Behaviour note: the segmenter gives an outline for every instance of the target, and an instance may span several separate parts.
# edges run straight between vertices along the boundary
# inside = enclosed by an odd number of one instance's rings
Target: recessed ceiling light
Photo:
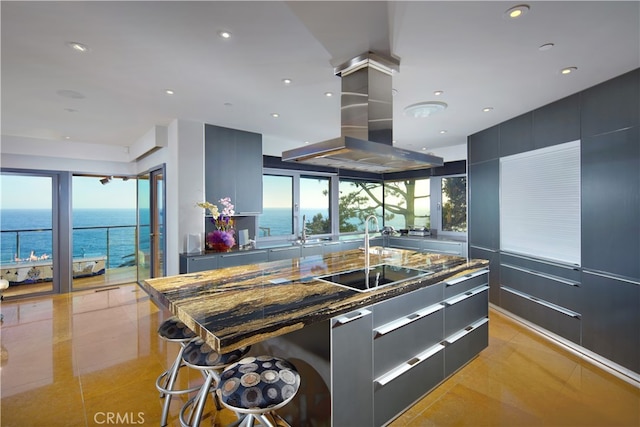
[[[304,144],[309,144],[309,141],[304,141]]]
[[[229,102],[225,102],[223,105],[226,107],[232,107],[233,104]]]
[[[283,84],[288,85],[290,85],[292,82],[292,80],[288,78],[283,78],[282,80]]]
[[[277,113],[271,113],[271,116],[274,118],[278,118],[279,116],[279,114]]]
[[[509,19],[514,19],[519,18],[526,14],[529,10],[530,9],[529,5],[523,4],[509,8],[507,11],[504,12],[503,16]]]
[[[485,107],[481,110],[484,112],[489,112],[493,110],[493,107]]]
[[[447,132],[447,130],[442,130],[441,129],[440,134],[446,134]]]
[[[571,73],[575,71],[577,71],[577,67],[565,67],[567,68],[563,68],[560,72],[562,73],[560,74],[566,75]]]
[[[165,92],[168,95],[174,95],[175,92],[174,91],[170,89],[166,89]]]
[[[67,42],[66,45],[77,52],[86,53],[90,51],[90,49],[88,46],[78,42]]]
[[[398,94],[398,90],[394,88],[392,88],[392,97],[397,95]]]
[[[555,46],[554,43],[548,43],[541,45],[538,49],[541,51],[546,51],[551,49]]]
[[[62,137],[66,140],[68,140],[72,138],[69,136],[66,136]]]
[[[231,37],[231,33],[227,31],[219,31],[218,33],[219,37],[223,38],[224,39],[230,39]]]
[[[423,118],[428,117],[441,111],[447,108],[447,104],[443,102],[432,101],[420,102],[422,103],[413,104],[409,106],[404,109],[404,114],[411,117],[418,118]]]
[[[333,95],[333,93],[331,92],[325,92],[324,96],[325,95],[327,97],[332,97]]]
[[[428,149],[426,147],[422,147],[421,149],[422,151],[426,151]]]
[[[439,96],[443,94],[444,92],[441,90],[438,90],[434,91],[434,94],[435,96]]]

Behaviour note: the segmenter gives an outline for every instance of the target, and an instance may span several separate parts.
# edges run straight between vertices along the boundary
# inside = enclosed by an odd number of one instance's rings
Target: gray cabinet
[[[331,324],[331,355],[332,377],[331,381],[332,421],[332,426],[373,426],[373,385],[371,380],[373,369],[373,354],[371,350],[372,318],[372,313],[369,309],[363,308],[332,319]]]
[[[197,272],[202,271],[213,270],[218,268],[218,254],[197,255],[190,255],[180,254],[180,274]]]
[[[468,212],[468,237],[469,245],[489,249],[498,250],[500,245],[499,210],[499,159],[469,165],[468,194],[469,199]]]
[[[463,252],[463,243],[459,242],[452,241],[432,240],[427,239],[422,242],[422,250],[425,252],[439,253],[449,255],[462,256]]]
[[[292,247],[272,248],[268,249],[268,260],[271,261],[296,258],[300,257],[300,247],[296,246],[290,246]]]
[[[468,163],[473,164],[495,159],[499,158],[499,129],[497,125],[472,135],[468,137]]]
[[[586,138],[582,141],[581,171],[582,219],[582,266],[588,269],[611,273],[640,280],[640,127],[636,127],[620,131]]]
[[[501,305],[499,297],[500,295],[500,252],[496,250],[492,250],[470,246],[469,249],[469,258],[474,259],[484,259],[489,261],[489,287],[490,285],[489,294],[489,300],[492,304]]]
[[[422,244],[421,240],[408,238],[398,237],[389,237],[389,247],[403,249],[418,251],[422,251]]]
[[[223,253],[219,255],[218,264],[219,268],[259,263],[268,261],[268,250],[254,250],[256,251],[238,252],[233,252]]]
[[[303,244],[301,248],[301,252],[300,256],[304,257],[306,256],[319,255],[323,255],[324,249],[322,244]]]
[[[530,112],[504,122],[499,125],[499,148],[500,156],[507,156],[524,152],[529,151],[533,149],[533,113]]]
[[[580,95],[572,95],[545,106],[538,109],[534,110],[533,133],[533,148],[536,149],[576,140],[580,139]]]
[[[256,215],[262,213],[262,136],[259,134],[226,128],[206,124],[205,129],[205,187],[206,199],[215,205],[219,199],[230,196],[237,215]]]
[[[581,275],[579,269],[530,259],[523,257],[511,256],[503,254],[501,258],[501,266],[500,270],[501,288],[500,300],[502,307],[517,315],[577,344],[581,344],[581,321],[583,309],[583,296],[581,284]]]
[[[585,295],[585,305],[582,326],[583,335],[582,346],[618,364],[640,374],[640,334],[637,329],[640,324],[640,282],[634,282],[585,271],[582,275],[582,283]]]
[[[580,93],[581,101],[581,134],[583,139],[587,136],[597,135],[640,125],[640,104],[639,100],[640,86],[640,68],[588,89]]]

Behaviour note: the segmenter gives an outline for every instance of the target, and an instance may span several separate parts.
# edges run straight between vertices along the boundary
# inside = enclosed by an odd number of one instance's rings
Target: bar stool
[[[168,342],[177,342],[181,346],[176,358],[170,368],[157,377],[156,383],[156,387],[160,392],[160,397],[165,399],[163,406],[160,426],[166,426],[170,404],[173,396],[179,394],[185,394],[198,390],[200,386],[184,389],[174,389],[176,379],[178,375],[180,368],[187,366],[183,363],[182,356],[187,344],[195,338],[196,334],[175,316],[172,316],[165,320],[160,326],[158,330],[158,334],[160,338]]]
[[[293,364],[286,360],[271,356],[246,357],[225,369],[221,375],[221,381],[218,391],[222,404],[227,408],[237,413],[245,415],[232,425],[247,426],[253,426],[253,421],[257,420],[262,424],[270,427],[291,426],[282,418],[275,411],[290,402],[296,394],[300,385],[300,376]]]
[[[180,423],[182,427],[199,426],[203,413],[207,398],[210,392],[215,390],[220,382],[220,374],[224,369],[245,357],[252,346],[245,347],[222,354],[214,350],[201,338],[197,338],[187,344],[182,357],[183,363],[191,368],[199,370],[204,374],[205,380],[196,395],[187,401],[180,411]],[[214,394],[214,401],[216,405],[216,409],[221,410],[216,394]]]

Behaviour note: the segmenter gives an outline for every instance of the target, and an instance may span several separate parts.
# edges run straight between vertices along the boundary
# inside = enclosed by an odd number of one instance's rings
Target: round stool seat
[[[201,369],[222,369],[242,359],[250,350],[250,346],[245,347],[226,353],[220,353],[211,348],[202,338],[197,338],[188,343],[183,353],[183,361],[192,368]]]
[[[297,392],[300,385],[300,376],[293,364],[281,358],[270,356],[260,356],[256,357],[247,357],[223,370],[219,387],[222,403],[228,408],[235,412],[242,413],[265,413],[279,408],[291,401]]]
[[[186,326],[183,322],[179,320],[177,316],[171,316],[162,323],[158,329],[158,333],[160,337],[168,341],[189,341],[196,336],[194,332]]]

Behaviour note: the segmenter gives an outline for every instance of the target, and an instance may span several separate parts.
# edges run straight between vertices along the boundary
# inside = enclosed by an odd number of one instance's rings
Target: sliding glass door
[[[164,166],[138,176],[138,204],[137,208],[138,224],[138,250],[137,261],[138,281],[140,282],[148,278],[165,276],[165,240],[164,236],[165,224],[165,215]]]
[[[5,297],[20,296],[54,292],[58,288],[54,279],[54,262],[59,256],[57,249],[57,217],[56,213],[57,187],[57,176],[37,173],[4,172],[0,173],[0,226],[1,230],[0,245],[1,249],[0,262],[0,278],[5,279],[9,282],[9,288],[3,293]]]

